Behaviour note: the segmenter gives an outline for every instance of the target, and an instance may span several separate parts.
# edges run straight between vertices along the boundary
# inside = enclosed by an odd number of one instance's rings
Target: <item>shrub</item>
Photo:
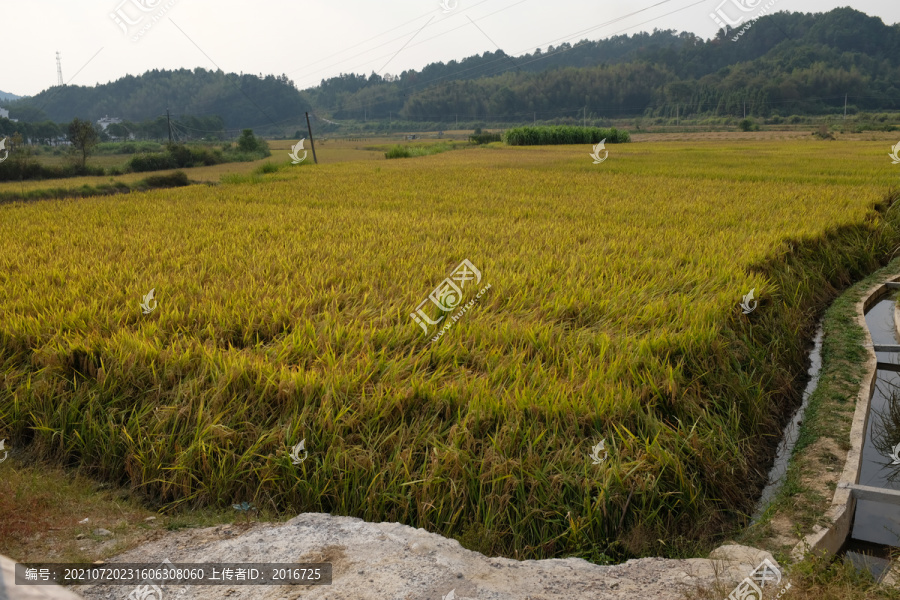
[[[142,182],[149,188],[158,188],[181,187],[190,185],[190,181],[184,171],[176,171],[175,172],[163,175],[156,175],[145,178]]]
[[[154,153],[150,154],[142,154],[132,157],[128,164],[131,170],[135,172],[141,172],[163,170],[171,169],[176,167],[174,160],[168,153]]]
[[[161,153],[148,153],[135,156],[129,161],[129,166],[133,172],[141,172],[182,168],[188,168],[200,166],[210,166],[233,160],[253,160],[259,157],[258,153],[246,156],[237,153],[227,159],[220,150],[203,147],[191,147],[181,144],[171,144],[166,147],[166,151]]]
[[[274,163],[266,162],[255,169],[253,173],[260,174],[267,174],[274,173],[278,171],[280,167]]]
[[[399,145],[394,145],[389,151],[385,153],[385,158],[389,159],[402,158],[408,158],[412,156],[410,150],[406,147]]]
[[[502,137],[501,133],[496,133],[486,132],[488,133],[477,134],[469,136],[469,141],[476,144],[484,144],[492,142],[497,142],[501,141]]]
[[[172,144],[168,146],[166,151],[170,157],[175,167],[182,168],[188,168],[194,165],[194,155],[188,147],[184,145]]]
[[[812,135],[820,139],[827,140],[834,140],[834,137],[829,131],[828,125],[823,123],[819,126],[818,130],[813,132]]]

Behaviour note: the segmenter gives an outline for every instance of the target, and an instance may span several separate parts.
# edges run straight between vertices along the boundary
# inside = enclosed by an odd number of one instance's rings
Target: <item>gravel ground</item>
[[[718,582],[731,588],[766,558],[773,560],[767,552],[741,546],[722,546],[705,559],[672,560],[657,558],[640,559],[613,566],[599,566],[577,558],[524,561],[490,557],[462,548],[457,541],[397,523],[368,523],[356,518],[311,513],[300,515],[286,523],[221,526],[160,534],[160,538],[113,558],[109,562],[154,563],[278,563],[327,562],[332,564],[332,584],[315,586],[253,585],[167,585],[155,590],[147,585],[134,594],[134,587],[99,585],[72,588],[87,600],[165,600],[176,599],[282,600],[547,600],[564,598],[568,600],[682,600],[686,592]]]

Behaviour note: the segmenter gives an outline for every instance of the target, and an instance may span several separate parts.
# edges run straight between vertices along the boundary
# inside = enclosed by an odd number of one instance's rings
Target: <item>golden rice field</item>
[[[647,553],[684,554],[739,526],[761,487],[781,417],[798,396],[804,344],[816,315],[840,289],[885,263],[900,243],[895,209],[888,210],[900,173],[883,142],[767,141],[609,144],[610,159],[594,166],[588,146],[472,148],[412,159],[337,160],[349,147],[317,147],[320,165],[266,174],[259,183],[191,187],[101,198],[0,205],[0,435],[8,444],[141,490],[148,502],[169,510],[246,501],[283,512],[328,512],[379,521],[398,521],[462,539],[470,548],[522,558],[576,555],[600,562]],[[409,316],[464,258],[479,268],[489,289],[437,342]],[[738,302],[753,287],[760,304],[744,316]],[[289,451],[303,439],[308,458],[295,466]],[[153,288],[158,306],[145,316],[139,304]],[[589,456],[601,440],[607,457],[597,465]],[[478,290],[464,288],[465,304]]]

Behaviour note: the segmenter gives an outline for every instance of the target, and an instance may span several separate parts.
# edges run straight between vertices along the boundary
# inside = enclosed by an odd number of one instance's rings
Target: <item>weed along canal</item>
[[[817,386],[822,365],[821,358],[823,338],[823,329],[821,321],[817,327],[809,357],[810,366],[807,373],[808,381],[803,393],[801,405],[795,412],[790,420],[783,430],[782,437],[776,452],[776,457],[768,476],[768,481],[760,496],[753,518],[753,522],[758,522],[769,503],[783,485],[789,462],[800,433],[800,427],[811,395]]]
[[[873,386],[857,483],[853,495],[857,499],[851,533],[843,549],[845,556],[860,568],[868,568],[878,579],[889,565],[887,558],[891,549],[900,546],[900,441],[900,343],[897,332],[897,301],[899,284],[887,284],[891,292],[879,300],[866,312],[865,318],[877,358],[875,380]]]

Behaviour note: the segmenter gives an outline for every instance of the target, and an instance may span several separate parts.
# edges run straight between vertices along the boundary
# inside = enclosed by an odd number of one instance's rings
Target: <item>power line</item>
[[[225,71],[195,42],[169,17],[169,19],[195,47],[215,65],[220,72],[221,70],[225,77],[225,79],[240,91],[265,117],[269,119],[272,124],[277,127],[275,122],[266,111],[259,106],[242,88],[243,87],[237,85],[230,79]]]
[[[585,33],[610,25],[650,9],[674,1],[672,0],[662,0],[655,4],[594,26],[542,44],[538,44],[537,47],[548,45],[561,41],[567,41]],[[415,47],[462,28],[466,26],[465,24],[427,39],[411,46]],[[482,21],[494,15],[509,9],[522,3],[527,0],[523,0],[500,10],[496,11],[476,20]],[[442,80],[451,76],[441,76],[421,83],[426,84]],[[477,67],[471,67],[458,72],[463,73],[475,69],[484,67],[493,63],[488,63]],[[522,50],[511,54],[514,56],[526,50]],[[497,59],[491,62],[499,62],[504,59]],[[652,21],[663,17],[661,16],[651,20]],[[530,45],[529,48],[535,47],[535,45]]]
[[[290,75],[302,69],[329,59],[349,50],[374,40],[390,32],[415,22],[434,12],[429,10],[429,12],[408,21],[367,39],[363,41],[344,48],[338,52],[332,54],[307,64],[300,68],[288,72]],[[409,34],[403,34],[366,51],[354,55],[332,64],[328,66],[310,73],[317,73],[331,68],[349,60],[369,53],[375,49],[405,38]],[[483,0],[470,7],[463,9],[460,14],[472,9],[491,0]],[[299,77],[306,77],[309,75],[304,74]]]
[[[548,46],[561,41],[568,41],[586,33],[599,29],[618,22],[656,7],[672,2],[674,0],[661,0],[653,5],[637,10],[622,16],[576,32],[563,37],[552,40],[544,44],[540,44],[536,47]],[[428,80],[415,83],[418,87],[423,88],[429,85],[452,77],[455,80],[459,79],[459,75],[477,69],[483,69],[504,60],[511,60],[505,52],[503,58],[493,60],[485,64],[456,71],[451,76],[450,74],[441,76]],[[578,46],[573,46],[570,48],[554,51],[528,61],[518,64],[519,67],[555,56],[563,52],[573,49]],[[651,19],[640,24],[649,23],[689,8],[704,2],[704,0],[700,0],[677,10]],[[413,47],[454,31],[454,29],[447,32],[427,39],[412,46]],[[516,5],[510,6],[485,16],[477,20],[483,20],[495,14]],[[357,110],[361,107],[352,105],[341,107],[345,110]],[[491,73],[483,73],[482,76],[489,76],[500,72],[495,70]],[[376,102],[374,106],[380,106],[390,101],[384,101],[382,102]],[[514,56],[525,50],[512,54]],[[534,47],[534,45],[530,45],[529,48]],[[368,106],[373,106],[370,102]]]
[[[390,59],[375,73],[379,73],[389,64],[415,37],[434,19],[433,15],[426,23],[423,27],[418,30]]]
[[[415,47],[441,37],[458,30],[466,27],[469,25],[463,24],[461,25],[411,45],[410,48]],[[508,6],[488,14],[478,19],[480,21],[510,9],[518,5],[523,3],[528,0],[521,0],[509,6]],[[406,36],[401,36],[388,41],[373,48],[366,52],[362,52],[337,63],[335,65],[341,62],[345,62],[351,58],[368,54],[375,48],[379,48]],[[387,54],[383,54],[350,69],[355,70],[388,56]],[[329,69],[331,67],[326,67],[313,72],[316,73],[321,72]]]

